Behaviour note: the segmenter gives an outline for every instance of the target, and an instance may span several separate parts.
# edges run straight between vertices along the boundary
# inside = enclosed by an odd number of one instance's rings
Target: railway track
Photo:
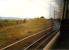
[[[57,32],[53,37],[43,49],[44,50],[59,50],[54,48],[54,47],[59,38],[60,34],[60,32]]]
[[[41,31],[35,34],[29,36],[20,40],[16,42],[6,46],[6,47],[0,49],[3,50],[43,50],[43,49],[53,37],[54,36],[55,36],[57,31],[52,29],[52,27],[49,27],[48,29]]]
[[[52,38],[54,35],[55,37],[56,32],[54,31],[52,31],[48,33],[48,36],[47,34],[42,37],[42,38],[30,45],[23,50],[43,50],[43,49],[48,43]]]

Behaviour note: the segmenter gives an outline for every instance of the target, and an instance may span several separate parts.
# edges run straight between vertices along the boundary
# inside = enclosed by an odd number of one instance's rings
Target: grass
[[[5,27],[6,28],[8,29],[3,29],[3,27],[1,32],[0,30],[0,48],[5,47],[5,46],[10,44],[16,41],[18,41],[18,40],[31,35],[44,29],[46,29],[51,26],[51,22],[47,19],[41,18],[34,18],[36,19],[28,20],[28,22],[22,24],[18,24],[18,26],[16,26],[12,27],[12,24],[9,28]],[[16,23],[14,22],[8,22],[9,24],[12,23]],[[3,23],[3,22],[2,21],[2,23]]]
[[[4,21],[6,20],[0,20],[0,29],[2,29],[2,28],[14,25],[18,24],[15,22],[17,21],[10,20]]]

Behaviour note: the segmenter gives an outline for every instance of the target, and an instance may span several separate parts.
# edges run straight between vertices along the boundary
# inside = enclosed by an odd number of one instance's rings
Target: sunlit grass
[[[17,27],[15,27],[9,26],[11,27],[4,30],[0,31],[0,47],[5,47],[5,46],[10,44],[23,38],[31,35],[44,29],[46,29],[51,26],[51,22],[47,19],[41,18],[34,18],[36,19],[28,20],[29,21],[20,25],[19,23]],[[6,27],[5,26],[5,28],[6,28]]]

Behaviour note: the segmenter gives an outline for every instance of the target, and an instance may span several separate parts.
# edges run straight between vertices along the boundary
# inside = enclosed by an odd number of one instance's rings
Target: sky
[[[14,17],[27,18],[34,18],[44,16],[46,18],[51,18],[49,17],[50,13],[49,15],[50,11],[50,0],[0,0],[0,16],[5,17]]]

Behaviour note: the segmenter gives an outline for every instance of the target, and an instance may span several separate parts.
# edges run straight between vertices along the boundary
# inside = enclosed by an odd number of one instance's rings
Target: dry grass
[[[42,18],[38,18],[36,19],[30,20],[27,22],[23,24],[19,25],[16,27],[11,27],[4,30],[0,31],[0,48],[5,47],[5,46],[14,42],[18,40],[33,34],[47,28],[51,26],[51,22],[49,20]]]

